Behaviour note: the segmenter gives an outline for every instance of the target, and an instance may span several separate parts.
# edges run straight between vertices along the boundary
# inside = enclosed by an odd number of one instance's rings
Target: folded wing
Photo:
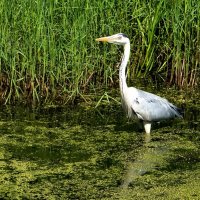
[[[137,90],[137,95],[133,97],[133,99],[131,103],[131,107],[134,113],[135,114],[136,114],[138,118],[143,120],[146,121],[159,121],[172,118],[178,117],[182,117],[181,110],[171,103],[165,99],[151,93],[146,92],[141,90]]]

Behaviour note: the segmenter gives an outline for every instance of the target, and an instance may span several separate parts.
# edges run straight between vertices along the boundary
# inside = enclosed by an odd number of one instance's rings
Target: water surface
[[[200,195],[200,119],[198,103],[193,106],[192,102],[186,110],[185,119],[170,121],[154,125],[151,137],[147,139],[137,122],[128,121],[124,115],[120,105],[111,104],[100,105],[94,110],[94,106],[89,107],[81,106],[72,107],[66,106],[53,108],[41,108],[33,109],[26,107],[8,107],[2,106],[0,112],[0,198],[5,199],[123,199],[199,199]]]

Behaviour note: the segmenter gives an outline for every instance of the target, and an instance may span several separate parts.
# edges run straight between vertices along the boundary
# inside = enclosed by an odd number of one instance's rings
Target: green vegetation
[[[199,97],[195,108],[196,114],[190,107],[184,120],[178,120],[157,125],[154,126],[150,142],[145,142],[144,133],[135,122],[128,122],[120,106],[114,103],[105,105],[99,105],[96,109],[76,106],[72,107],[67,106],[52,108],[38,108],[33,111],[24,107],[13,107],[5,106],[0,108],[0,128],[1,132],[0,137],[0,199],[21,199],[38,200],[43,199],[54,200],[73,199],[88,200],[92,199],[103,200],[161,199],[165,200],[186,199],[199,199],[200,193],[200,138]],[[193,100],[190,96],[188,100]]]
[[[25,102],[38,103],[49,102],[65,103],[69,101],[74,101],[77,97],[85,99],[85,95],[89,92],[97,93],[103,86],[116,87],[118,77],[117,68],[120,58],[120,54],[116,52],[116,47],[108,45],[96,44],[95,38],[120,32],[123,32],[129,35],[132,45],[132,52],[129,73],[131,81],[137,77],[151,77],[153,80],[175,84],[181,87],[194,86],[197,84],[199,76],[200,48],[200,2],[196,0],[194,1],[175,1],[171,0],[163,1],[148,1],[143,0],[127,1],[121,1],[73,0],[69,1],[65,0],[28,0],[30,1],[17,0],[9,1],[5,0],[1,0],[0,5],[0,92],[1,102],[6,103],[18,100]]]

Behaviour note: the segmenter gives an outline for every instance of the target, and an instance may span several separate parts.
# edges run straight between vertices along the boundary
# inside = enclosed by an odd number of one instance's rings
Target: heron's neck
[[[120,87],[121,93],[127,89],[126,76],[126,69],[129,58],[130,52],[130,42],[129,42],[125,44],[124,47],[124,53],[120,67],[119,72],[119,77]]]

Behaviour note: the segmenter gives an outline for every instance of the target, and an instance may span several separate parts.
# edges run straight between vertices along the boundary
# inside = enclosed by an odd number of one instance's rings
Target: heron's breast
[[[127,88],[127,90],[123,91],[121,95],[122,97],[122,103],[123,107],[129,118],[133,118],[133,117],[135,118],[137,116],[133,109],[133,106],[132,105],[134,100],[137,100],[137,90],[134,88]]]

